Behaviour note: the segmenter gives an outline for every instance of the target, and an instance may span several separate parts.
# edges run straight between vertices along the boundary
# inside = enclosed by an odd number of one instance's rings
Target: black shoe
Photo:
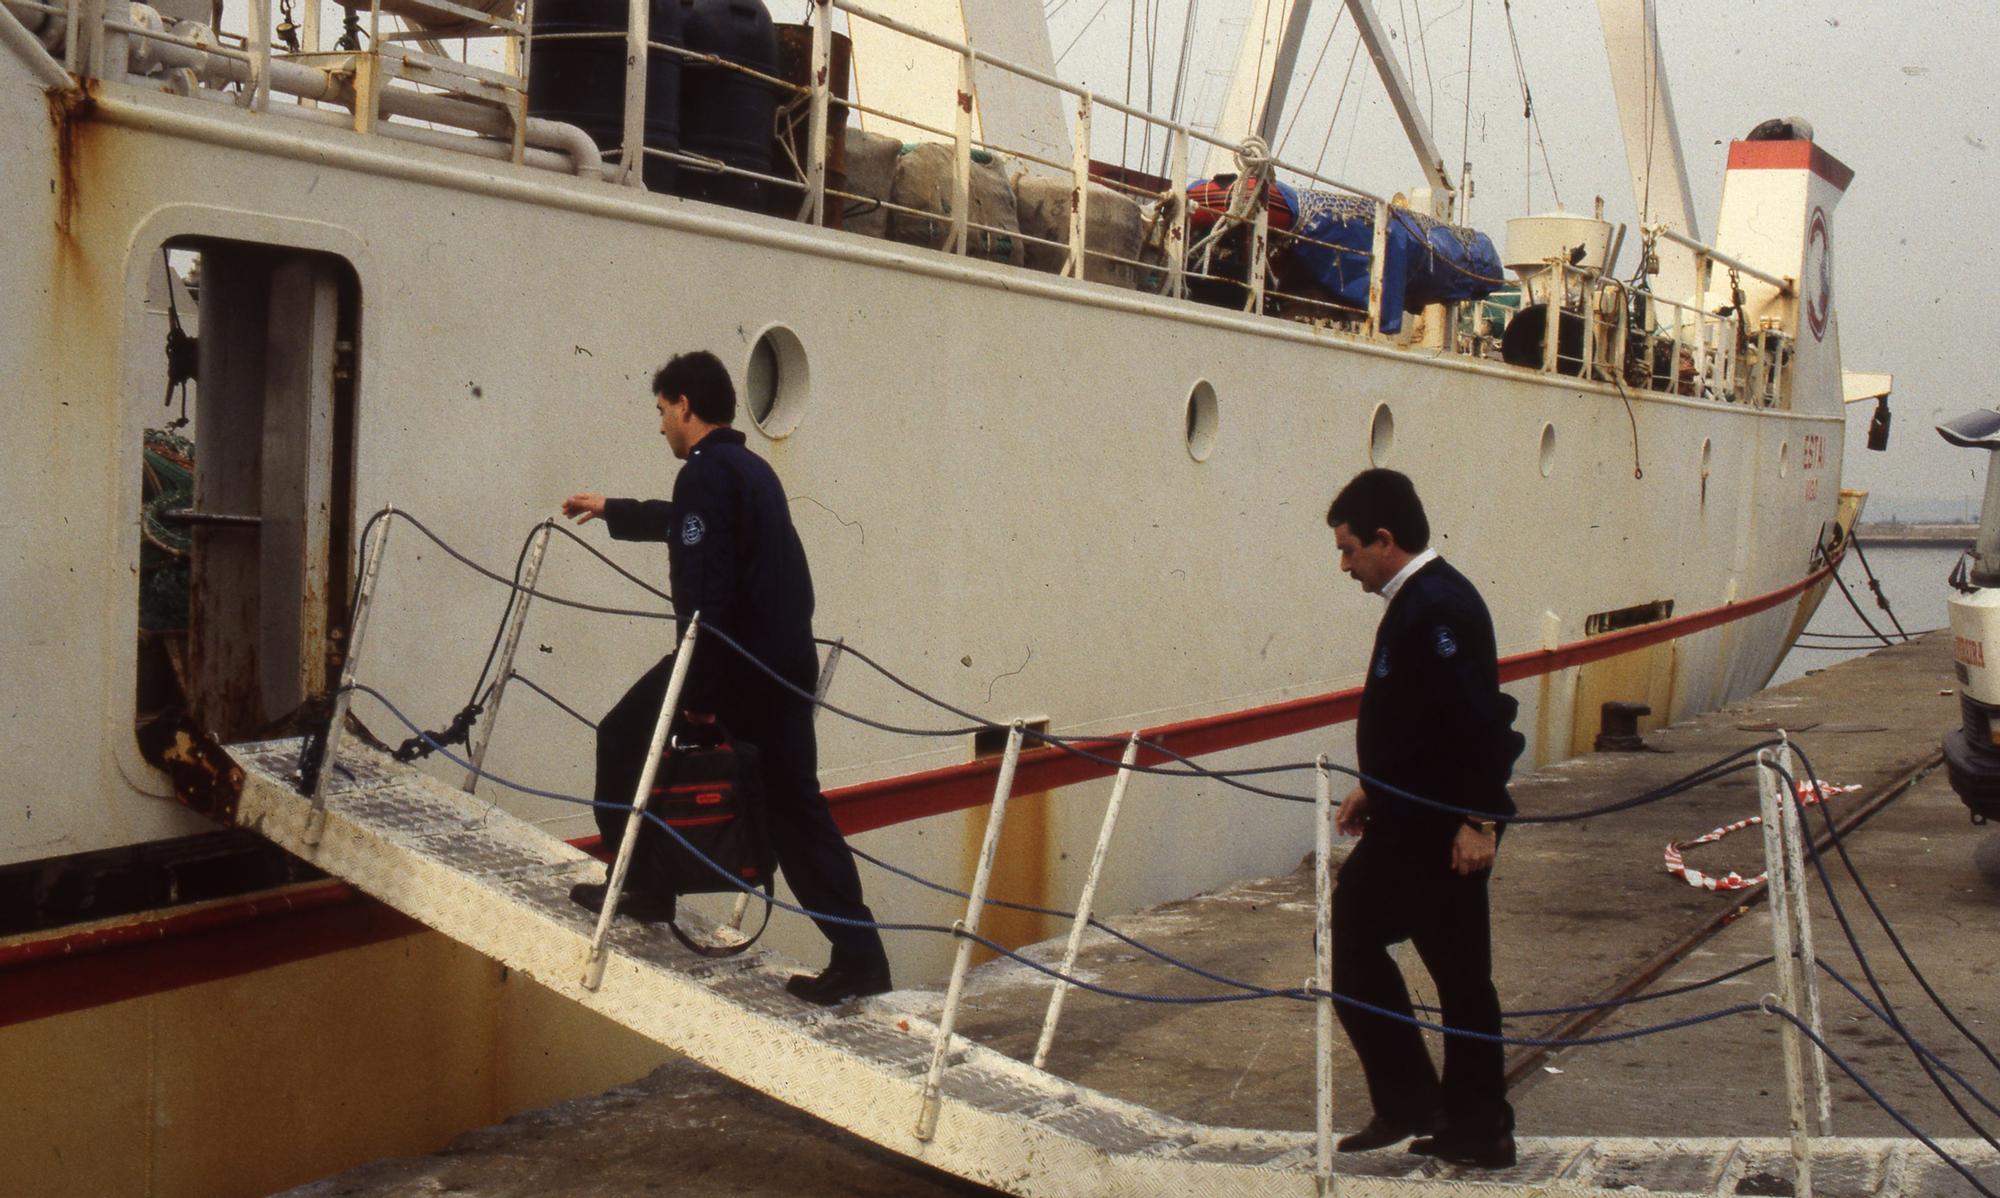
[[[892,988],[887,961],[858,964],[835,961],[818,975],[796,974],[786,982],[786,991],[803,1000],[821,1006],[831,1006],[851,998],[871,996],[887,992]]]
[[[1511,1133],[1473,1137],[1453,1134],[1448,1130],[1435,1135],[1415,1140],[1408,1148],[1409,1152],[1433,1157],[1450,1164],[1485,1169],[1511,1168],[1516,1162],[1516,1145]]]
[[[676,915],[676,902],[673,896],[660,897],[643,890],[636,890],[628,886],[621,896],[617,913],[643,922],[669,922]],[[569,896],[571,901],[593,913],[602,913],[609,886],[604,883],[579,883],[572,887]]]
[[[1340,1139],[1335,1147],[1342,1152],[1361,1152],[1387,1147],[1412,1136],[1432,1133],[1442,1126],[1442,1116],[1433,1114],[1407,1123],[1389,1119],[1377,1114],[1363,1128]]]

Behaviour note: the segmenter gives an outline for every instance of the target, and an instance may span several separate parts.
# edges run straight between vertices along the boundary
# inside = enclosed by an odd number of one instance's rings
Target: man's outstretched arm
[[[581,492],[564,499],[561,512],[581,525],[601,518],[613,540],[664,542],[672,537],[675,526],[673,505],[669,501],[608,498],[599,493]]]

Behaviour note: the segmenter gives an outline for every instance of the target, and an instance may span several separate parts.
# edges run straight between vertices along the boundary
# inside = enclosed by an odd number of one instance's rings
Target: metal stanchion
[[[929,1141],[934,1134],[941,1104],[941,1086],[952,1034],[974,943],[971,937],[977,933],[1004,820],[1006,804],[1010,793],[1022,745],[1023,723],[1017,720],[1011,726],[1000,768],[976,871],[969,893],[965,917],[954,926],[958,941],[954,963],[937,1029],[931,1062],[924,1083],[915,1134],[920,1141]]]
[[[1052,1045],[1069,984],[1065,979],[1073,975],[1083,936],[1089,925],[1096,891],[1106,859],[1122,801],[1131,777],[1139,746],[1139,734],[1135,731],[1129,737],[1078,902],[1061,969],[1062,978],[1058,979],[1052,992],[1033,1060],[1034,1067],[1040,1069],[1044,1067]]]
[[[364,562],[351,616],[345,656],[332,703],[320,757],[312,777],[304,780],[313,805],[301,837],[306,846],[317,846],[326,825],[326,794],[336,763],[350,706],[357,665],[379,575],[388,532],[397,510],[391,505],[381,509],[363,547]]]
[[[1316,974],[1308,985],[1323,992],[1316,1000],[1316,1092],[1315,1109],[1316,1153],[1315,1168],[1321,1193],[1326,1193],[1331,1185],[1334,1143],[1333,1130],[1333,1077],[1332,1054],[1335,1016],[1332,992],[1332,916],[1333,884],[1331,858],[1334,829],[1334,806],[1332,798],[1332,777],[1327,757],[1321,754],[1316,761],[1315,854],[1316,928]]]
[[[616,911],[644,821],[644,814],[690,665],[699,627],[700,612],[691,616],[679,646],[621,843],[608,880],[606,893],[585,961],[582,984],[586,989],[596,990],[601,982],[605,965],[604,942]]]
[[[1777,1003],[1795,1015],[1801,1011],[1797,965],[1794,954],[1795,931],[1785,844],[1785,811],[1790,805],[1782,793],[1785,785],[1776,771],[1774,756],[1768,750],[1758,752],[1758,777],[1766,862],[1766,895],[1772,922],[1773,954],[1777,970]],[[1806,1043],[1796,1027],[1785,1027],[1781,1032],[1796,1194],[1811,1196],[1811,1132],[1807,1088]]]
[[[1784,816],[1783,839],[1786,847],[1788,904],[1796,930],[1798,983],[1804,1006],[1802,1014],[1814,1034],[1825,1039],[1817,967],[1808,900],[1809,889],[1804,861],[1805,832],[1795,786],[1782,805]],[[1808,1054],[1809,1076],[1816,1107],[1818,1135],[1833,1135],[1830,1086],[1825,1055],[1816,1050]],[[1785,774],[1796,780],[1799,776],[1787,737],[1787,743],[1779,750],[1777,762]]]
[[[470,768],[464,786],[467,793],[475,793],[481,775],[500,707],[513,672],[513,666],[529,606],[538,581],[553,526],[546,520],[539,528],[531,541],[515,602],[510,610],[489,699],[485,706],[484,717],[476,726],[469,749]]]

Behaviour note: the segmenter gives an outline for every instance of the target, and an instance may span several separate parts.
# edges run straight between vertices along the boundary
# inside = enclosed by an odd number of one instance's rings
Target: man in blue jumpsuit
[[[746,447],[744,434],[732,428],[736,396],[726,368],[712,353],[692,352],[671,359],[652,380],[663,435],[681,466],[670,501],[608,498],[588,491],[565,499],[562,511],[582,523],[601,517],[614,539],[667,542],[672,596],[680,629],[699,611],[703,630],[719,630],[799,691],[812,694],[819,664],[811,629],[814,598],[808,563],[781,484],[770,466]],[[819,788],[813,703],[771,678],[718,638],[699,636],[681,699],[684,719],[701,724],[719,719],[731,734],[761,749],[772,843],[780,870],[802,907],[822,915],[871,922],[854,860]],[[596,799],[630,806],[673,665],[671,654],[645,674],[604,718],[598,729]],[[824,972],[792,978],[787,988],[805,1000],[825,1005],[890,989],[889,965],[877,930],[820,919],[815,921],[833,948]],[[640,918],[671,918],[674,896],[638,893],[621,898],[621,912]],[[600,805],[595,816],[608,848],[617,849],[627,817]],[[601,909],[604,887],[587,883],[572,897]]]
[[[1498,688],[1496,641],[1489,613],[1473,584],[1428,548],[1429,525],[1410,479],[1392,470],[1366,470],[1343,487],[1328,511],[1344,572],[1387,601],[1373,644],[1357,726],[1358,768],[1367,779],[1344,799],[1335,818],[1340,832],[1361,837],[1339,873],[1333,911],[1333,982],[1336,993],[1408,1017],[1413,1007],[1389,946],[1407,939],[1434,979],[1446,1027],[1498,1036],[1501,1014],[1492,978],[1487,884],[1503,822],[1515,809],[1505,785],[1525,739],[1511,728],[1517,705]],[[1494,1041],[1447,1034],[1441,1080],[1416,1026],[1342,1003],[1338,1012],[1363,1068],[1374,1113],[1368,1125],[1339,1142],[1342,1151],[1366,1151],[1419,1135],[1409,1149],[1467,1166],[1504,1167],[1514,1164],[1513,1111],[1506,1098],[1503,1046]],[[1424,806],[1386,790],[1383,785],[1481,814],[1468,816]]]

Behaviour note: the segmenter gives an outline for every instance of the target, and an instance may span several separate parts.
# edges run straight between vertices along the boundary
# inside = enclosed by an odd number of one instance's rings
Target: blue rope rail
[[[1482,1033],[1450,1026],[1383,1008],[1341,993],[1313,987],[1218,995],[1164,995],[1128,991],[1075,977],[961,927],[851,919],[813,911],[760,891],[702,854],[673,827],[648,810],[645,818],[732,887],[771,906],[819,922],[891,932],[922,932],[969,939],[1006,958],[1073,987],[1105,997],[1151,1005],[1193,1006],[1281,997],[1310,1001],[1321,998],[1435,1033],[1507,1045],[1546,1048],[1594,1047],[1666,1034],[1740,1015],[1762,1013],[1787,1020],[1898,1124],[1968,1182],[1984,1198],[2000,1198],[1970,1170],[1893,1105],[1803,1019],[1772,1002],[1743,1003],[1659,1023],[1592,1036],[1557,1038]],[[472,765],[442,746],[433,746],[441,757],[496,784],[521,793],[576,805],[630,812],[624,804],[606,803],[523,784]],[[348,689],[370,696],[419,736],[424,732],[377,689],[357,682]]]
[[[854,920],[814,912],[752,889],[697,852],[677,831],[648,811],[647,818],[736,887],[780,909],[828,923],[966,937],[1007,958],[1080,989],[1121,1000],[1170,1005],[1193,1005],[1275,998],[1309,1001],[1324,998],[1437,1033],[1537,1048],[1585,1047],[1657,1035],[1753,1011],[1765,1011],[1788,1019],[1895,1120],[1986,1195],[1993,1193],[1882,1098],[1853,1068],[1794,1014],[1770,1004],[1743,1004],[1667,1022],[1590,1037],[1549,1038],[1496,1035],[1452,1028],[1314,987],[1274,989],[1226,977],[1178,959],[1092,919],[1090,925],[1177,968],[1239,991],[1222,995],[1174,995],[1127,992],[1073,977],[961,928]],[[1833,891],[1831,876],[1816,844],[1807,844],[1839,923],[1881,1005],[1871,1003],[1829,966],[1823,966],[1871,1012],[1903,1037],[1930,1078],[1968,1125],[1998,1150],[2000,1146],[1963,1107],[1931,1066],[1933,1061],[1989,1111],[2000,1110],[1909,1031],[1895,1015]],[[977,724],[957,729],[907,729],[846,711],[785,680],[724,632],[703,628],[786,689],[855,722],[893,733],[926,736],[953,736],[999,727],[920,689],[855,648],[841,646],[910,694]],[[1520,823],[1563,822],[1634,809],[1756,764],[1742,759],[1781,742],[1781,738],[1747,747],[1654,790],[1583,811],[1511,818]],[[372,517],[363,530],[363,541],[378,519],[400,514],[457,562],[510,590],[509,608],[523,594],[541,597],[559,605],[609,614],[665,619],[671,614],[615,608],[571,600],[522,586],[517,572],[512,580],[475,562],[411,515],[386,509]],[[2000,1060],[1953,1012],[1920,971],[1850,860],[1830,812],[1822,810],[1832,845],[1905,964],[1941,1013],[1997,1067]],[[1312,770],[1317,763],[1297,763],[1224,771],[1210,770],[1161,745],[1140,742],[1186,767],[1133,766],[1134,772],[1208,779],[1295,803],[1314,800],[1243,783],[1241,777]],[[446,750],[374,688],[355,684],[352,689],[372,696],[447,760],[519,793],[590,807],[631,808],[527,786],[477,768]],[[1769,963],[1767,958],[1700,982],[1621,999],[1510,1013],[1507,1018],[1601,1010],[1705,989]],[[1416,795],[1337,765],[1332,769],[1425,807],[1454,814],[1489,814]],[[1117,769],[1123,764],[1076,746],[1081,739],[1031,731],[1026,734],[1052,747]],[[547,522],[628,580],[664,599],[672,600],[555,522]],[[856,851],[867,860],[926,886],[965,898],[964,894]],[[592,722],[539,685],[523,678],[525,684],[588,726]],[[992,904],[1074,919],[1073,913],[989,899]],[[1798,750],[1808,777],[1818,780],[1802,748]],[[1797,804],[1796,780],[1784,775]]]

